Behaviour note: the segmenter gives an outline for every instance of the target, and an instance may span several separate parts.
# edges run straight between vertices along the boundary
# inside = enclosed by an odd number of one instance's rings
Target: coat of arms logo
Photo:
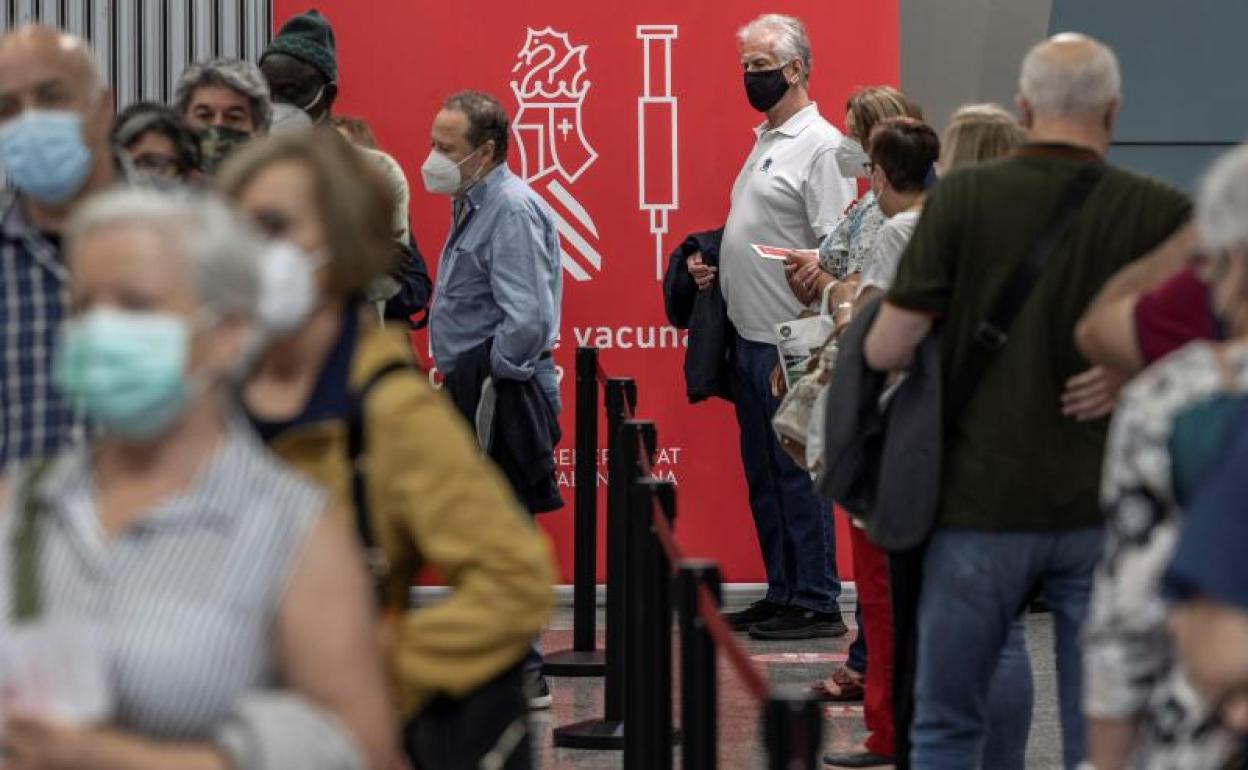
[[[585,137],[582,125],[582,107],[591,85],[585,61],[587,45],[573,45],[568,35],[547,27],[538,31],[528,27],[526,40],[518,55],[510,85],[519,106],[511,127],[519,149],[520,175],[552,205],[562,242],[561,260],[565,270],[577,281],[590,280],[590,270],[601,271],[602,257],[596,247],[598,232],[592,218],[566,186],[575,184],[599,156]]]

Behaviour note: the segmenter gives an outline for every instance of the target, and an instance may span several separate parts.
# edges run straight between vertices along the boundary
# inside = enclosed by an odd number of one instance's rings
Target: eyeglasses
[[[144,153],[132,159],[134,165],[137,170],[151,174],[170,177],[176,176],[180,170],[178,159],[163,155],[152,153]]]

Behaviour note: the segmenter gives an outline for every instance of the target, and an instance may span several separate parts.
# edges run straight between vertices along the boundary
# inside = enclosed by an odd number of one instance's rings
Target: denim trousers
[[[777,604],[824,612],[837,612],[840,588],[835,565],[835,538],[831,504],[817,496],[808,472],[797,466],[779,444],[770,422],[780,402],[771,393],[769,377],[779,358],[776,346],[737,339],[731,378],[735,409],[740,431],[740,448],[749,494],[749,500],[768,580],[767,600]]]
[[[535,368],[534,378],[548,400],[556,415],[561,414],[562,404],[559,389],[559,380],[551,358],[545,358],[539,360]],[[525,659],[525,670],[540,670],[544,663],[544,659],[541,652],[540,635],[535,638]]]
[[[1072,770],[1085,758],[1085,735],[1081,710],[1082,674],[1079,634],[1087,612],[1094,568],[1101,554],[1103,534],[1099,528],[1047,532],[1019,532],[940,530],[932,537],[924,557],[922,587],[919,602],[918,653],[914,721],[911,729],[912,767],[922,770],[987,767],[979,763],[990,720],[993,731],[1025,734],[1026,726],[989,716],[998,708],[989,708],[991,684],[998,665],[1013,665],[1010,654],[1003,654],[1019,616],[1035,589],[1040,589],[1054,616],[1063,763]]]

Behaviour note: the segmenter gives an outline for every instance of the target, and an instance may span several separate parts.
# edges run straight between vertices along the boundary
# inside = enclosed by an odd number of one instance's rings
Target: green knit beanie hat
[[[323,74],[329,82],[336,83],[338,74],[333,30],[328,21],[317,10],[313,9],[288,20],[281,28],[262,56],[261,61],[270,54],[285,54],[313,66]]]

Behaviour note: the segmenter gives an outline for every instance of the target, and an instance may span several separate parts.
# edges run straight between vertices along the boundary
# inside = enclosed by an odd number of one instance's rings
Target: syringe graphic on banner
[[[649,212],[650,229],[655,241],[655,278],[661,281],[664,270],[664,237],[669,229],[669,213],[679,207],[678,180],[678,112],[677,100],[672,91],[672,41],[679,36],[675,25],[638,25],[636,33],[643,45],[643,95],[638,99],[639,209]]]

